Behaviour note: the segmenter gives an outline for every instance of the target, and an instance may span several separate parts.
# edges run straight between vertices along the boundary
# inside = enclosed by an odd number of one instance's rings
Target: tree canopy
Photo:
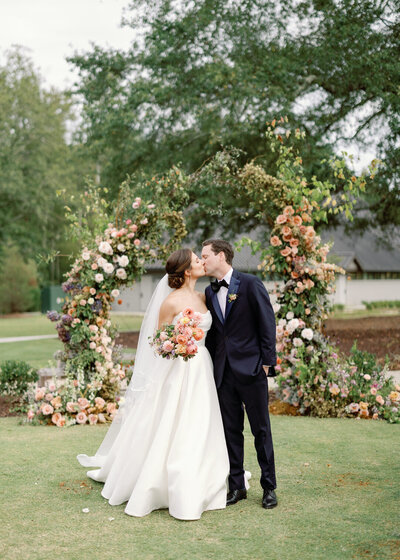
[[[265,123],[277,115],[284,115],[307,131],[308,144],[304,164],[310,176],[321,171],[320,159],[331,155],[336,148],[375,144],[377,153],[386,163],[384,170],[370,187],[365,206],[371,208],[381,224],[400,223],[399,198],[399,66],[400,0],[315,0],[278,2],[270,0],[194,0],[179,3],[163,0],[153,3],[150,10],[146,2],[140,0],[130,3],[125,12],[124,23],[132,28],[132,47],[126,52],[95,47],[91,52],[74,56],[71,60],[81,73],[76,90],[84,104],[84,124],[80,135],[99,166],[102,183],[114,190],[126,174],[140,170],[155,174],[180,161],[186,171],[192,172],[223,146],[233,145],[246,153],[246,159],[262,155],[273,173],[274,159],[268,159],[264,133]]]

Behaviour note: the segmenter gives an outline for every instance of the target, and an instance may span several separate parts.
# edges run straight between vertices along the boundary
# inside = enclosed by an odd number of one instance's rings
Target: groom
[[[210,352],[214,366],[214,374],[218,393],[230,463],[229,490],[227,497],[227,505],[232,505],[247,497],[245,486],[243,462],[244,458],[244,439],[243,435],[245,407],[253,435],[258,460],[261,470],[261,485],[263,489],[262,506],[267,509],[277,506],[274,456],[268,408],[268,385],[267,376],[276,376],[274,366],[276,362],[275,335],[275,318],[268,294],[262,282],[255,276],[236,271],[231,267],[234,254],[233,248],[228,242],[218,239],[211,239],[203,242],[202,257],[205,273],[218,279],[206,288],[206,304],[212,315],[213,321],[211,328],[207,335],[206,345]]]

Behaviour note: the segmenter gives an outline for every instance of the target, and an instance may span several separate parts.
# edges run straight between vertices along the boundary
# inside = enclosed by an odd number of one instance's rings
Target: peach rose
[[[294,210],[292,206],[286,206],[283,211],[283,214],[286,216],[293,216],[294,212]]]
[[[178,344],[176,348],[176,353],[180,355],[185,355],[187,351],[187,350],[186,346],[179,344]]]
[[[366,402],[360,401],[359,406],[360,404],[360,410],[368,410],[368,403]]]
[[[197,342],[198,341],[201,340],[204,336],[204,331],[200,328],[198,328],[193,331],[193,336]]]
[[[294,270],[291,272],[291,276],[294,280],[295,279],[299,278],[299,274],[295,271]]]
[[[278,236],[272,236],[270,239],[270,241],[271,245],[275,247],[281,245],[282,243]]]
[[[102,409],[103,409],[106,403],[104,399],[100,397],[96,397],[94,400],[97,408]]]
[[[107,402],[107,407],[106,409],[108,414],[112,414],[116,412],[116,404],[111,402],[109,402],[108,404]]]
[[[89,407],[90,405],[90,403],[86,398],[82,397],[77,399],[78,404],[81,409],[85,409]]]
[[[35,400],[37,401],[42,400],[45,396],[45,391],[44,393],[43,389],[37,389],[35,393]]]
[[[299,243],[299,240],[298,239],[292,238],[290,241],[291,248],[292,247],[298,247]]]
[[[59,419],[56,424],[58,428],[59,427],[64,427],[66,422],[65,417],[61,415]]]
[[[71,413],[75,413],[79,407],[78,408],[78,404],[71,401],[68,401],[66,405],[66,410]]]
[[[98,416],[95,414],[89,414],[88,420],[89,418],[89,424],[92,425],[97,424],[98,420]]]
[[[61,413],[57,412],[52,415],[52,423],[56,424],[57,426],[57,423],[60,419],[62,417]]]
[[[177,343],[183,345],[185,345],[187,342],[187,338],[181,334],[178,334],[178,336],[176,338]]]
[[[198,347],[196,345],[192,344],[187,347],[187,352],[189,355],[193,355],[197,353],[198,349]]]
[[[192,308],[188,307],[187,308],[183,310],[182,314],[186,317],[192,318],[194,314],[194,310]]]
[[[29,410],[27,414],[28,421],[30,421],[34,418],[35,414],[33,410]]]
[[[76,416],[76,422],[79,424],[85,424],[87,421],[87,416],[84,412],[80,411]]]
[[[52,406],[51,405],[46,403],[47,404],[43,404],[41,408],[41,411],[43,415],[49,415],[53,414],[54,410]]]
[[[376,401],[381,405],[385,404],[383,403],[385,402],[383,397],[381,396],[383,395],[377,395],[376,397]]]
[[[372,417],[373,421],[374,420],[378,419],[378,413],[374,413]]]
[[[299,216],[294,216],[293,219],[294,224],[297,226],[301,226],[302,224],[302,218]]]
[[[134,245],[137,247],[140,246],[141,242],[139,239],[135,239],[134,241]]]
[[[377,389],[375,387],[371,387],[370,392],[372,395],[376,395],[377,393]]]
[[[167,352],[171,352],[174,348],[174,344],[170,341],[168,340],[163,343],[162,348],[163,351],[169,353]]]
[[[282,215],[279,215],[276,219],[276,223],[280,224],[284,224],[287,220],[286,216]]]
[[[352,402],[349,406],[349,408],[350,412],[354,413],[358,412],[360,408],[358,404],[359,403]]]
[[[51,400],[51,402],[52,406],[56,409],[60,408],[62,405],[61,398],[62,397],[58,396]]]
[[[286,236],[291,235],[292,232],[290,227],[286,226],[283,226],[282,230],[282,234]]]
[[[280,254],[285,257],[286,257],[291,254],[291,249],[289,247],[285,247],[284,249],[280,251]]]
[[[396,391],[391,391],[391,393],[389,395],[389,399],[392,401],[396,402],[400,400],[400,393]]]

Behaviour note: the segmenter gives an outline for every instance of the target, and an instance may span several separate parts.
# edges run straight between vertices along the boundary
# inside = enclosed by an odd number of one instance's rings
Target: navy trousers
[[[241,489],[245,488],[243,463],[244,459],[244,439],[243,435],[244,423],[244,407],[247,414],[254,440],[257,457],[261,470],[260,482],[263,489],[276,489],[276,483],[273,446],[268,407],[268,380],[263,370],[255,377],[241,379],[233,373],[228,363],[226,363],[223,380],[218,390],[218,394],[230,463],[229,490]]]

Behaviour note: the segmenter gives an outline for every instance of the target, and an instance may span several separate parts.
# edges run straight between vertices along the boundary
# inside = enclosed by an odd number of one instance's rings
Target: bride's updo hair
[[[168,274],[168,286],[174,289],[178,289],[182,287],[185,281],[185,271],[191,268],[192,255],[192,251],[188,248],[184,248],[176,251],[171,254],[168,259],[166,265],[166,271]]]

